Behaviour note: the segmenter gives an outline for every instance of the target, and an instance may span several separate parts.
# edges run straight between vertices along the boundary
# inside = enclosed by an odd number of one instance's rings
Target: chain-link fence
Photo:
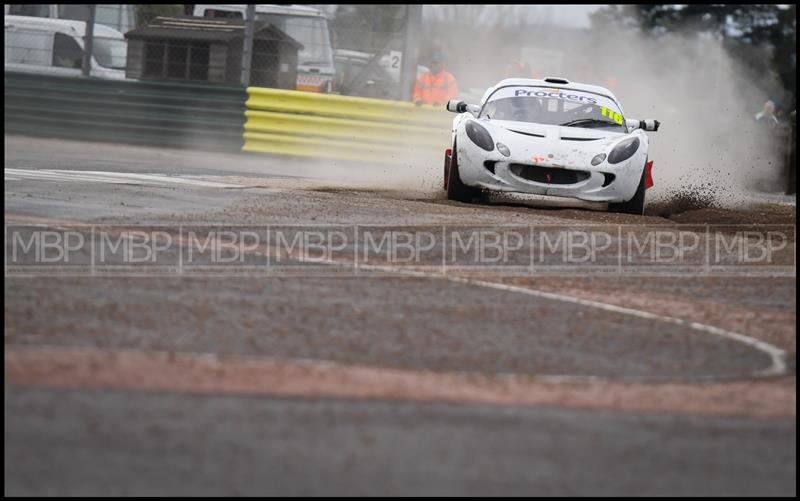
[[[328,7],[327,12],[330,17],[331,38],[334,44],[334,62],[336,73],[336,88],[340,94],[389,99],[400,99],[402,94],[401,87],[401,66],[405,40],[408,6],[402,5],[339,5]]]
[[[417,73],[415,60],[413,70],[403,71],[403,55],[411,46],[412,60],[416,58],[417,48],[407,37],[409,14],[415,6],[397,5],[238,5],[223,4],[171,5],[46,5],[14,4],[5,6],[5,57],[7,70],[70,76],[89,76],[99,78],[170,81],[255,86],[388,99],[407,99]]]

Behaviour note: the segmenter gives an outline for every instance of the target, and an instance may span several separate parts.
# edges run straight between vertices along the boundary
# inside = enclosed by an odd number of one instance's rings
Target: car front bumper
[[[505,158],[496,151],[486,152],[467,142],[468,137],[459,137],[457,148],[457,158],[460,178],[465,185],[500,192],[510,192],[574,198],[587,201],[617,203],[630,200],[635,195],[643,172],[646,155],[640,151],[627,161],[614,165],[603,162],[597,167],[591,166],[590,158],[574,158],[568,167],[560,163],[563,159],[539,158],[533,161],[528,151]]]

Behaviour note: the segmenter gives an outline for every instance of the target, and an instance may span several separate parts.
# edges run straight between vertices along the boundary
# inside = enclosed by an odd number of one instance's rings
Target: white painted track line
[[[693,330],[725,338],[746,345],[767,355],[770,359],[769,367],[750,374],[751,377],[760,378],[780,376],[787,374],[786,351],[771,344],[740,333],[730,331],[709,325],[635,309],[622,307],[616,305],[523,287],[447,275],[422,271],[408,270],[390,266],[368,265],[359,265],[361,269],[370,269],[433,279],[446,280],[454,283],[458,283],[522,294],[575,304],[602,310],[660,322],[684,326]],[[544,380],[562,381],[579,380],[598,380],[599,378],[588,376],[555,375],[542,378]],[[334,260],[329,260],[330,264],[347,265],[351,263]]]
[[[115,184],[160,185],[181,185],[197,187],[220,188],[240,188],[241,185],[224,182],[213,181],[214,176],[208,176],[204,179],[198,179],[195,175],[191,178],[187,177],[171,176],[164,174],[131,173],[98,171],[85,171],[42,169],[22,169],[4,168],[5,179],[13,178],[20,179],[39,179],[57,181],[84,181]]]

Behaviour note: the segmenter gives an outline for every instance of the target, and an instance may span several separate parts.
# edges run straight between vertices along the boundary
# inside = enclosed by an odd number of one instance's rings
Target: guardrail
[[[209,150],[239,151],[243,143],[244,107],[246,93],[244,87],[228,87],[182,83],[108,80],[6,72],[4,82],[4,132],[48,137]]]
[[[452,115],[442,109],[394,101],[262,88],[226,87],[196,84],[68,77],[5,71],[4,132],[47,137],[222,151],[237,151],[402,164],[431,154],[438,158],[449,144]]]
[[[250,87],[248,93],[243,151],[313,157],[397,163],[405,163],[412,156],[442,153],[449,145],[452,116],[442,108],[427,106],[418,107],[410,103],[364,98]]]

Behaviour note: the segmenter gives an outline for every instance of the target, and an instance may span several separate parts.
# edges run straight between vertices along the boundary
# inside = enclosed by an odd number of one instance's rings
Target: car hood
[[[489,130],[495,141],[505,143],[511,150],[511,161],[534,158],[540,166],[565,167],[589,164],[591,159],[599,153],[608,153],[619,141],[631,135],[623,133],[574,127],[567,127],[510,121],[490,120],[476,120]]]
[[[496,120],[490,120],[485,122],[480,121],[481,124],[486,123],[503,129],[536,137],[537,136],[555,140],[597,141],[605,139],[610,139],[615,140],[627,134],[622,133],[593,129],[577,127],[566,127],[555,125],[548,125],[524,122]]]

